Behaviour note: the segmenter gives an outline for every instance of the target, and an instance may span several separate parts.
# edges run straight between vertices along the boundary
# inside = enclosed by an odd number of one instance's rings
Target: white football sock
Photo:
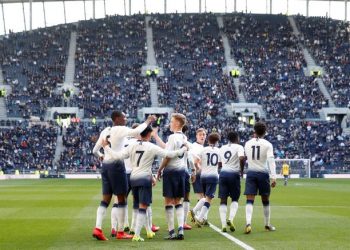
[[[111,211],[111,228],[115,230],[117,229],[117,205],[118,204],[114,203],[112,208]]]
[[[183,204],[179,204],[175,206],[176,209],[176,213],[178,225],[178,233],[180,234],[184,234],[183,230],[184,218],[184,209],[182,205]]]
[[[171,205],[165,207],[166,211],[166,215],[168,226],[168,231],[170,232],[174,231],[174,207]]]
[[[203,198],[199,200],[194,208],[193,207],[193,211],[196,215],[199,211],[201,211],[202,208],[204,204],[206,199],[204,198]]]
[[[135,232],[135,236],[140,236],[140,232],[142,228],[146,221],[146,210],[144,209],[139,209],[138,212],[137,216]]]
[[[125,209],[125,215],[124,224],[124,228],[127,227],[129,227],[128,216],[128,204],[126,204]]]
[[[117,211],[118,230],[116,231],[121,232],[125,231],[124,230],[125,211],[125,205],[127,204],[120,204],[119,202],[118,206]]]
[[[221,204],[219,208],[220,219],[222,224],[222,227],[226,227],[226,221],[227,209],[227,205],[225,204]]]
[[[233,201],[230,206],[230,209],[229,220],[232,222],[235,217],[236,214],[238,209],[238,202],[234,201]]]
[[[185,201],[183,202],[184,216],[184,224],[187,224],[187,217],[190,207],[190,203],[189,201]]]
[[[96,226],[94,227],[101,229],[102,229],[102,223],[106,213],[107,207],[108,206],[102,205],[102,201],[101,203],[97,210],[96,222]]]
[[[149,226],[149,228],[152,228],[152,225],[153,215],[151,206],[148,206],[146,211],[147,215],[147,222]]]
[[[205,217],[208,213],[210,206],[211,205],[207,202],[205,202],[201,209],[200,213],[198,217],[198,219],[200,222],[204,221],[202,220],[206,218]]]
[[[131,226],[130,229],[134,231],[135,229],[136,221],[137,219],[138,209],[133,209],[132,216]]]
[[[263,208],[264,214],[264,220],[265,226],[269,226],[270,224],[270,205],[266,205],[266,207],[264,204]]]
[[[246,206],[246,222],[247,226],[249,224],[251,224],[252,217],[253,211],[253,204],[251,203],[247,203]]]

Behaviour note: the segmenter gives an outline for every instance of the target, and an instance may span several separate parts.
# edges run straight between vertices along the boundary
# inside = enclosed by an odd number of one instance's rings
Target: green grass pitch
[[[240,249],[240,247],[210,228],[194,228],[190,231],[185,231],[185,241],[166,241],[162,239],[166,232],[166,223],[160,182],[154,190],[153,221],[162,228],[152,240],[145,239],[143,243],[112,239],[107,242],[101,242],[94,239],[91,235],[95,222],[96,210],[100,200],[101,187],[100,180],[83,180],[46,179],[41,180],[12,180],[0,181],[0,249],[138,249]],[[350,249],[350,180],[333,180],[319,179],[305,180],[299,179],[290,181],[286,188],[280,180],[271,197],[272,224],[276,226],[277,232],[265,232],[263,228],[263,214],[260,199],[255,202],[252,226],[253,230],[251,234],[246,236],[243,232],[245,223],[245,197],[241,196],[240,205],[235,221],[237,231],[229,234],[256,249]],[[218,207],[219,199],[215,199],[209,214],[209,221],[220,228]],[[104,233],[109,236],[110,228],[110,207],[104,222]],[[192,207],[197,199],[192,194]]]

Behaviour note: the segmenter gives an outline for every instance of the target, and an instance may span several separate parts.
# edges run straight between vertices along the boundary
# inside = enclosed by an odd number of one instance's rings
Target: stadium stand
[[[50,169],[54,170],[53,160],[55,151],[57,135],[57,127],[50,123],[43,125],[29,125],[27,121],[19,122],[14,127],[1,128],[0,133],[0,168],[7,174],[16,169],[29,173],[30,171],[39,170]]]
[[[100,132],[107,126],[109,126],[108,122],[92,124],[92,123],[82,122],[84,123],[73,123],[67,128],[63,137],[63,145],[65,146],[65,150],[61,154],[59,161],[59,171],[76,172],[95,172],[99,166],[99,160],[92,154],[92,150],[98,138]]]
[[[269,131],[268,138],[275,147],[275,153],[278,158],[310,158],[313,170],[319,173],[349,172],[350,162],[350,137],[344,135],[339,123],[319,120],[318,109],[328,105],[321,93],[314,78],[305,76],[303,72],[305,61],[298,45],[300,40],[309,49],[329,74],[324,79],[338,106],[347,106],[349,101],[348,55],[342,52],[347,49],[348,31],[344,31],[342,22],[326,19],[295,17],[303,36],[295,37],[286,17],[281,15],[228,14],[224,16],[224,31],[229,39],[235,61],[245,70],[246,75],[240,76],[241,88],[248,101],[261,104],[266,112]],[[55,92],[58,83],[63,82],[70,32],[77,29],[77,42],[75,80],[79,93],[71,98],[70,105],[84,108],[85,118],[106,118],[114,108],[124,110],[131,118],[136,119],[138,108],[151,106],[149,79],[141,75],[141,67],[146,64],[146,49],[145,15],[135,15],[130,17],[115,16],[102,19],[79,22],[78,26],[64,25],[28,32],[12,34],[0,41],[0,55],[5,83],[12,86],[12,93],[6,97],[9,118],[18,117],[43,116],[47,107],[62,105],[63,95]],[[190,130],[189,139],[195,141],[195,129],[202,127],[225,134],[229,129],[239,130],[242,144],[252,135],[252,128],[235,117],[228,117],[224,104],[238,101],[231,78],[223,74],[222,69],[225,65],[224,51],[215,14],[169,14],[165,15],[153,15],[149,23],[153,30],[154,45],[157,63],[164,69],[165,77],[157,77],[159,104],[164,107],[173,107],[175,111],[183,113],[188,117]],[[0,122],[0,167],[7,172],[15,169],[32,170],[50,167],[58,171],[81,172],[95,171],[99,166],[98,159],[94,158],[91,151],[99,133],[108,124],[104,122],[92,123],[88,122],[74,123],[63,133],[64,148],[57,165],[53,162],[58,128],[52,123],[44,127],[40,125],[29,126],[28,121],[10,120]],[[165,140],[170,133],[166,125],[161,132]],[[327,32],[335,37],[334,41],[328,37]]]
[[[348,23],[342,21],[319,17],[311,17],[307,18],[302,16],[297,16],[296,19],[299,29],[302,33],[300,37],[301,42],[309,49],[318,62],[320,66],[324,67],[327,73],[323,78],[323,79],[331,93],[332,98],[337,106],[350,107],[350,79],[349,75],[350,71],[350,59],[349,54],[350,44],[349,46],[350,32],[348,27]]]
[[[146,54],[145,49],[146,38],[144,16],[142,15],[136,15],[131,17],[113,16],[105,19],[85,21],[79,22],[76,58],[76,75],[75,79],[80,89],[80,93],[74,96],[70,106],[77,106],[84,109],[85,117],[93,117],[104,118],[109,115],[110,111],[114,109],[123,109],[132,117],[136,117],[137,109],[146,106],[150,106],[149,84],[146,78],[141,76],[141,68],[145,63]]]
[[[19,117],[28,118],[32,116],[44,117],[47,107],[57,106],[61,106],[61,93],[54,93],[58,83],[63,83],[64,79],[65,63],[66,65],[70,33],[74,26],[70,25],[60,25],[54,27],[39,29],[32,32],[12,33],[7,37],[0,41],[0,60],[2,64],[4,79],[4,83],[12,86],[12,92],[7,97],[8,117]]]
[[[197,15],[189,14],[171,14],[169,15],[157,15],[149,22],[153,29],[154,43],[157,61],[165,71],[165,78],[158,78],[159,100],[160,105],[174,107],[175,111],[186,113],[190,120],[196,123],[213,119],[217,119],[224,115],[224,103],[237,101],[237,99],[231,79],[223,75],[222,68],[225,63],[223,46],[219,33],[219,29],[215,14],[201,14]]]
[[[250,102],[255,102],[262,104],[267,113],[267,118],[286,118],[290,119],[297,118],[319,118],[318,110],[328,104],[318,88],[316,83],[312,77],[306,77],[303,72],[303,68],[306,64],[301,50],[298,46],[298,40],[292,33],[292,29],[286,16],[280,15],[238,14],[225,15],[225,31],[230,41],[233,55],[240,67],[244,68],[246,72],[246,76],[241,76],[241,82],[246,98]]]

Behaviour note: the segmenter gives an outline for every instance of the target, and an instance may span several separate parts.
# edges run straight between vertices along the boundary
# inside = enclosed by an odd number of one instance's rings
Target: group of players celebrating
[[[93,231],[93,237],[99,240],[108,240],[102,232],[102,222],[114,194],[115,198],[111,213],[111,236],[120,239],[132,239],[132,241],[145,241],[140,236],[141,229],[145,227],[147,234],[147,238],[153,238],[158,228],[152,224],[152,188],[159,179],[163,178],[163,193],[168,229],[168,233],[165,239],[174,240],[184,240],[184,230],[190,230],[191,226],[187,224],[187,216],[199,227],[208,225],[208,215],[211,203],[216,192],[217,184],[219,184],[219,198],[221,199],[219,211],[223,232],[235,231],[234,219],[238,208],[238,201],[241,193],[240,182],[246,162],[248,166],[244,193],[247,197],[246,206],[246,222],[245,233],[249,234],[252,230],[251,223],[255,196],[259,194],[262,200],[266,230],[271,231],[276,230],[270,223],[270,210],[269,199],[271,188],[276,186],[276,177],[275,164],[272,144],[263,138],[266,132],[266,124],[259,122],[255,124],[253,138],[246,142],[244,147],[239,144],[239,135],[232,130],[227,133],[228,144],[218,148],[220,134],[213,132],[208,135],[208,146],[203,147],[207,136],[205,128],[196,129],[196,143],[190,143],[187,139],[186,133],[187,129],[185,115],[178,113],[171,114],[170,127],[171,134],[165,144],[158,135],[158,130],[150,127],[157,117],[150,115],[144,123],[135,125],[131,128],[126,127],[127,118],[123,112],[114,111],[111,116],[114,126],[105,128],[102,132],[93,150],[94,154],[102,160],[102,200],[97,210],[96,225]],[[133,197],[133,213],[131,225],[129,228],[127,214],[128,214],[127,197],[131,189]],[[191,181],[198,198],[197,204],[191,210],[189,199]],[[163,158],[159,167],[156,179],[152,174],[152,165],[156,156]],[[227,201],[229,196],[232,200],[227,219]],[[152,137],[156,140],[157,145],[150,142]],[[175,213],[177,221],[177,231],[175,231]]]

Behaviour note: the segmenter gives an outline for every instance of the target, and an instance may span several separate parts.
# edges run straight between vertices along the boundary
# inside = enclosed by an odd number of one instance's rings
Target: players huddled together
[[[102,199],[97,210],[95,227],[92,236],[99,240],[108,240],[102,230],[102,223],[113,196],[114,202],[111,212],[111,236],[120,239],[130,239],[137,242],[145,241],[140,235],[141,230],[145,226],[147,238],[152,239],[159,228],[152,223],[152,187],[156,185],[156,181],[163,179],[163,193],[168,231],[165,240],[184,240],[184,230],[193,229],[187,222],[187,216],[197,227],[210,226],[208,215],[218,185],[218,195],[220,199],[219,213],[222,226],[222,232],[235,231],[234,219],[238,209],[238,202],[241,192],[241,180],[245,166],[247,165],[244,196],[246,194],[246,220],[245,233],[249,234],[252,230],[252,222],[253,206],[256,195],[260,195],[262,200],[265,226],[266,231],[275,231],[275,227],[270,224],[270,206],[269,199],[271,188],[276,187],[276,169],[272,144],[264,139],[267,129],[265,123],[257,122],[254,126],[254,133],[251,139],[245,143],[244,147],[239,144],[239,134],[234,131],[228,131],[226,135],[228,143],[219,147],[221,136],[218,132],[209,133],[207,147],[205,144],[207,133],[203,127],[196,130],[196,142],[192,143],[187,140],[186,116],[179,113],[172,114],[169,126],[172,133],[165,143],[158,135],[158,129],[152,126],[157,117],[149,116],[143,124],[134,124],[131,129],[126,126],[127,119],[125,113],[118,111],[114,111],[111,116],[114,126],[105,128],[101,133],[92,152],[102,161],[101,177],[102,183]],[[131,226],[129,228],[127,198],[131,190],[133,198],[133,205]],[[191,183],[199,201],[190,210],[190,188]],[[156,177],[152,173],[152,164],[157,156],[162,158]],[[229,214],[227,217],[227,208],[229,196],[232,201],[229,207]],[[177,221],[177,230],[175,226],[175,217]],[[151,142],[152,137],[156,143]]]

